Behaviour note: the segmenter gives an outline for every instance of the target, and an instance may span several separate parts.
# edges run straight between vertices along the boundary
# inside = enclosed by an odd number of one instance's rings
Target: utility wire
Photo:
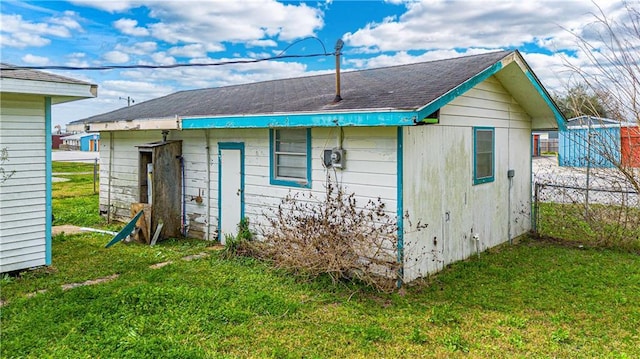
[[[93,66],[84,67],[68,66],[58,66],[54,65],[44,66],[19,66],[3,67],[1,71],[18,70],[85,70],[89,71],[94,70],[131,69],[164,69],[188,67],[200,67],[219,66],[235,64],[255,63],[280,59],[301,58],[308,58],[326,56],[333,56],[333,53],[324,53],[320,54],[296,55],[287,55],[264,58],[247,60],[234,60],[209,63],[182,63],[167,65],[115,65]]]
[[[233,60],[208,63],[182,63],[167,65],[114,65],[92,66],[83,67],[81,66],[60,66],[56,65],[36,66],[20,66],[2,67],[1,71],[10,70],[84,70],[88,71],[97,70],[128,69],[166,69],[188,67],[202,67],[219,66],[235,64],[240,64],[255,63],[280,59],[303,58],[309,58],[325,56],[332,56],[338,53],[327,53],[324,43],[318,38],[314,36],[310,36],[294,42],[289,45],[276,56],[263,58],[243,60]],[[323,53],[310,54],[304,55],[283,55],[287,50],[293,46],[301,42],[310,39],[315,39],[320,43],[323,49]]]

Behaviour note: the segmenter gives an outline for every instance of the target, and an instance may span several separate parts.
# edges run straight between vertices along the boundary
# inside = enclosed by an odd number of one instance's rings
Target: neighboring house
[[[565,130],[559,132],[559,151],[558,162],[560,166],[577,167],[594,167],[611,168],[621,163],[627,165],[640,166],[640,151],[638,147],[637,125],[605,118],[594,117],[585,115],[569,119]]]
[[[61,149],[68,150],[74,150],[94,152],[99,152],[99,143],[100,137],[99,133],[89,133],[83,132],[75,134],[66,136],[62,138],[62,144]]]
[[[51,106],[55,104],[93,97],[97,95],[97,86],[81,81],[43,72],[30,70],[15,70],[11,65],[0,64],[0,146],[7,151],[8,159],[0,165],[6,174],[11,176],[0,183],[0,273],[8,272],[38,266],[51,264],[51,117]]]
[[[324,196],[327,175],[355,194],[359,204],[381,198],[389,214],[398,219],[398,247],[393,249],[403,264],[403,278],[406,282],[441,269],[446,265],[526,233],[530,228],[531,190],[531,130],[553,129],[564,125],[564,118],[518,51],[503,51],[478,55],[399,66],[341,73],[342,88],[336,91],[336,77],[331,74],[190,91],[184,91],[79,121],[90,131],[101,131],[100,210],[112,218],[126,221],[131,215],[131,207],[136,201],[165,212],[165,219],[180,219],[180,228],[171,227],[192,237],[224,240],[226,234],[235,234],[240,218],[248,217],[253,226],[264,222],[263,211],[276,208],[286,194],[298,191]],[[178,193],[178,199],[165,199],[155,206],[159,194]],[[429,225],[419,233],[412,229],[409,222]],[[154,233],[161,218],[151,219],[151,229]],[[334,103],[337,93],[343,100]],[[158,173],[169,181],[158,180]]]

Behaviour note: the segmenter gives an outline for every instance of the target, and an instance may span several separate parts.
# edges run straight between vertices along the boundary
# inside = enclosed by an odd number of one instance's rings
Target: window
[[[311,165],[310,152],[311,143],[310,134],[310,129],[272,129],[270,133],[271,175],[271,184],[301,187],[310,187],[310,169]]]
[[[495,145],[494,140],[494,128],[482,128],[478,127],[474,129],[474,134],[473,138],[474,142],[474,171],[473,178],[474,184],[480,184],[494,181],[494,149]]]

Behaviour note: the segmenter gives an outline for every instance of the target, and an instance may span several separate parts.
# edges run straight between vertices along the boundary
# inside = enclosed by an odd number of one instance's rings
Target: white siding
[[[0,148],[7,148],[9,160],[1,164],[6,173],[14,173],[9,179],[0,185],[0,272],[18,270],[45,264],[46,228],[46,187],[45,108],[44,97],[9,94],[2,93],[1,97],[0,132]]]
[[[529,118],[496,79],[492,77],[456,99],[441,109],[440,124],[404,128],[404,186],[403,198],[405,211],[409,213],[412,222],[420,221],[429,226],[424,230],[417,232],[411,229],[405,220],[405,280],[409,281],[441,269],[448,264],[467,257],[508,240],[509,218],[511,223],[511,238],[516,237],[530,229],[530,198],[531,184],[530,145],[531,123]],[[494,182],[473,185],[473,126],[495,127],[495,154]],[[509,169],[516,170],[511,191],[507,175]],[[480,238],[478,242],[473,240],[474,233]]]
[[[206,238],[207,225],[210,225],[208,239],[216,239],[218,220],[218,142],[242,142],[245,147],[245,215],[254,224],[263,222],[266,208],[275,208],[290,191],[312,192],[319,197],[324,196],[326,172],[322,165],[322,150],[336,147],[339,130],[335,128],[313,128],[312,133],[312,189],[270,185],[269,150],[269,129],[234,129],[198,130],[172,131],[169,135],[169,140],[183,140],[182,150],[185,163],[185,193],[188,233],[191,237]],[[348,192],[356,193],[359,203],[364,204],[368,199],[381,197],[389,213],[395,215],[397,206],[396,201],[396,128],[344,128],[343,146],[346,150],[346,170],[336,170],[337,179]],[[129,205],[138,200],[138,154],[136,145],[161,140],[160,130],[101,133],[100,209],[106,212],[109,199],[109,171],[111,171],[111,204],[115,219],[123,221],[130,217]],[[210,158],[207,173],[207,133]],[[113,136],[113,153],[110,155],[110,137]],[[195,200],[200,194],[204,201],[199,205]],[[109,166],[112,157],[113,163]]]

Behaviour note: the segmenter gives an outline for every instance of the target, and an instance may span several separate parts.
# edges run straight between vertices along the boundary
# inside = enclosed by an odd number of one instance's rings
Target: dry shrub
[[[298,274],[311,277],[327,274],[335,281],[346,279],[350,280],[357,279],[381,291],[392,291],[396,286],[396,282],[401,266],[397,258],[398,225],[396,217],[385,212],[385,205],[378,197],[377,201],[369,200],[364,207],[357,207],[355,194],[347,193],[328,179],[325,198],[319,199],[312,194],[299,192],[287,195],[281,202],[277,209],[264,214],[269,225],[263,226],[262,241],[254,242],[260,257],[272,260],[276,267],[283,268]]]

